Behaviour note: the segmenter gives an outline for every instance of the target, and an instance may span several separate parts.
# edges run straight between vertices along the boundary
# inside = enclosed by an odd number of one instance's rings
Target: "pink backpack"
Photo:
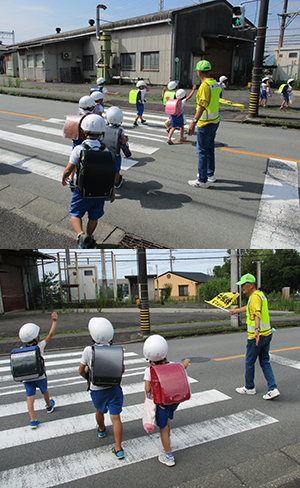
[[[167,100],[165,108],[165,113],[169,115],[173,115],[177,117],[182,113],[182,100],[180,99],[174,99],[170,100],[171,99]]]

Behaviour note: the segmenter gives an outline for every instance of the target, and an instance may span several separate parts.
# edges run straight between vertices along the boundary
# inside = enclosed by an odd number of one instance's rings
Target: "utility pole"
[[[146,249],[137,249],[138,257],[138,274],[139,284],[140,306],[140,318],[141,330],[144,335],[149,335],[150,331],[149,301],[148,296],[147,270],[146,255]]]
[[[259,97],[263,63],[266,34],[269,3],[269,0],[261,0],[258,26],[257,31],[256,44],[254,64],[251,87],[250,101],[249,106],[249,117],[257,117],[258,113]]]
[[[240,259],[240,255],[239,250],[233,249],[231,251],[231,292],[235,293],[236,292],[240,291],[238,285],[236,285],[236,282],[239,281],[240,277],[240,270],[239,272],[240,267],[239,265]],[[231,324],[232,327],[239,327],[241,323],[240,314],[235,314],[237,315],[232,315],[230,316]]]
[[[282,48],[284,34],[285,28],[286,17],[284,14],[282,17],[280,29],[280,35],[279,40],[277,57],[277,61],[279,61],[279,57],[281,46]],[[284,0],[283,12],[281,13],[286,14],[287,12],[287,10],[288,0]]]

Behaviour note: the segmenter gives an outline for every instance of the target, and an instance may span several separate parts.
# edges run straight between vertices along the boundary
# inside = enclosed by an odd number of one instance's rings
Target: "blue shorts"
[[[267,99],[267,94],[266,90],[263,90],[261,93],[260,99]]]
[[[183,114],[182,114],[178,116],[179,117],[173,116],[171,118],[171,128],[182,127],[184,124],[183,118]]]
[[[283,97],[284,101],[288,102],[289,100],[289,94],[287,91],[287,93],[283,95]]]
[[[136,105],[137,111],[137,115],[142,116],[144,112],[144,104],[142,103],[137,103]]]
[[[119,173],[121,169],[121,162],[122,160],[121,155],[116,155],[115,158],[115,173]]]
[[[43,395],[46,392],[47,388],[47,378],[43,378],[45,379],[35,380],[36,381],[23,382],[23,384],[25,388],[27,396],[33,396],[36,394],[36,390],[38,387]]]
[[[99,390],[95,391],[91,390],[90,394],[95,408],[104,414],[109,410],[110,415],[118,415],[122,412],[123,400],[123,393],[121,387],[117,386],[116,387],[108,388],[103,390]]]
[[[70,209],[69,215],[76,217],[81,219],[87,211],[88,213],[88,218],[93,221],[97,220],[103,216],[104,212],[104,207],[105,199],[101,198],[83,198],[80,192],[76,186],[73,192]]]
[[[158,427],[162,428],[166,427],[168,423],[168,419],[172,420],[173,419],[175,410],[177,409],[179,404],[177,402],[176,404],[168,405],[164,405],[163,408],[159,406],[157,407],[156,416],[156,420]]]

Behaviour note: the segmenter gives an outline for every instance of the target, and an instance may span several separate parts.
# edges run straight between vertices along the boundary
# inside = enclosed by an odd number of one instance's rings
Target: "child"
[[[269,83],[269,79],[268,77],[264,77],[261,84],[261,90],[259,106],[261,106],[263,100],[264,102],[264,107],[268,106],[267,105],[267,99],[268,95],[267,90],[270,85]]]
[[[106,438],[106,429],[104,421],[104,414],[109,410],[110,415],[113,427],[115,442],[112,452],[118,459],[124,458],[124,452],[121,445],[122,441],[123,429],[120,416],[123,404],[123,393],[120,386],[109,387],[101,386],[97,386],[90,383],[90,394],[96,411],[97,431],[99,438]],[[114,330],[112,325],[107,319],[99,317],[95,317],[89,320],[88,328],[91,336],[95,344],[102,346],[109,346],[114,336]],[[78,373],[84,378],[88,380],[90,375],[86,369],[91,369],[91,364],[92,346],[87,346],[84,350],[81,358]],[[123,374],[125,369],[123,364]]]
[[[40,423],[40,421],[35,419],[34,404],[36,389],[39,388],[45,400],[47,413],[53,412],[55,404],[55,401],[49,397],[49,393],[47,387],[47,378],[45,373],[35,380],[28,380],[23,382],[27,396],[27,405],[30,418],[30,429],[36,429]],[[22,342],[29,346],[37,345],[39,347],[41,356],[43,357],[44,349],[54,334],[57,321],[57,315],[54,311],[51,316],[52,318],[52,324],[49,332],[45,339],[40,341],[40,327],[33,323],[27,323],[22,326],[19,331],[19,336]]]
[[[121,110],[117,107],[110,107],[106,113],[106,119],[109,126],[116,130],[120,128],[121,130],[120,140],[120,144],[126,144],[128,141],[128,137],[124,134],[124,130],[121,126],[123,119],[123,114]],[[115,178],[115,188],[119,189],[122,185],[123,181],[123,177],[120,173],[122,158],[119,149],[119,152],[115,154],[116,173]]]
[[[186,139],[186,137],[184,137],[184,128],[183,107],[186,100],[186,94],[185,90],[181,89],[178,89],[176,93],[176,99],[181,99],[182,101],[182,106],[180,115],[176,116],[172,114],[170,124],[171,127],[167,141],[168,144],[172,146],[173,142],[171,138],[176,128],[179,127],[180,129],[180,142],[184,142]],[[192,96],[193,92],[189,95]],[[184,104],[183,102],[184,99]]]
[[[226,88],[227,90],[228,82],[228,78],[226,76],[222,75],[219,79],[219,83],[218,83],[222,90],[222,92],[220,94],[220,98],[224,97],[223,96],[223,93]]]
[[[93,233],[96,228],[98,223],[98,219],[102,217],[104,213],[104,198],[84,198],[76,186],[73,192],[70,210],[71,223],[77,235],[78,248],[84,249],[93,248],[95,244]],[[101,146],[101,141],[104,137],[106,126],[104,119],[95,114],[92,114],[82,120],[82,130],[86,137],[83,142],[91,147],[92,150],[98,150]],[[63,186],[67,185],[69,177],[79,165],[83,146],[78,144],[72,151],[69,162],[63,173],[62,180]],[[88,220],[86,233],[83,232],[82,219],[86,212],[88,212]],[[111,203],[115,200],[115,195],[113,190],[110,199]]]
[[[285,108],[284,107],[285,104],[287,109],[289,106],[289,101],[290,95],[292,91],[294,82],[296,80],[292,79],[289,79],[287,82],[287,87],[283,89],[282,94],[283,92],[283,102],[280,108],[281,109]]]
[[[119,92],[109,92],[105,86],[105,79],[102,77],[101,77],[97,79],[97,87],[92,87],[90,91],[90,95],[92,95],[93,92],[98,91],[102,92],[105,97],[106,93],[108,95],[119,95]]]
[[[136,83],[136,87],[139,88],[139,93],[138,91],[136,106],[137,110],[137,114],[135,118],[135,120],[133,124],[134,126],[138,126],[138,122],[137,124],[138,119],[140,119],[142,124],[146,123],[146,121],[143,117],[144,110],[144,106],[145,98],[144,100],[145,95],[149,90],[149,89],[146,84],[143,80],[141,80]]]
[[[104,111],[104,105],[103,101],[104,99],[104,95],[102,92],[98,91],[94,91],[91,95],[95,102],[95,105],[93,109],[92,113],[102,116]]]
[[[173,419],[174,413],[180,404],[176,403],[171,405],[157,405],[156,420],[157,424],[160,429],[161,440],[164,449],[164,453],[159,455],[158,460],[163,464],[170,466],[175,466],[175,460],[172,454],[170,440],[171,420]],[[166,360],[168,352],[168,345],[165,339],[159,335],[153,335],[148,337],[144,344],[143,353],[146,359],[155,364],[163,364]],[[148,396],[151,394],[151,379],[150,366],[146,368],[144,375],[145,385],[145,391]],[[186,358],[182,363],[185,369],[187,368],[190,363],[190,359]]]
[[[175,97],[175,90],[177,89],[178,85],[179,84],[175,81],[170,81],[167,86],[163,88],[161,98],[162,96],[163,103],[165,106],[168,99],[174,99]]]
[[[90,96],[84,96],[80,98],[79,102],[79,106],[78,110],[77,115],[85,115],[93,113],[93,110],[95,106],[95,100]],[[81,139],[75,139],[77,140],[73,140],[72,148],[73,150],[75,146],[79,145],[84,141]]]

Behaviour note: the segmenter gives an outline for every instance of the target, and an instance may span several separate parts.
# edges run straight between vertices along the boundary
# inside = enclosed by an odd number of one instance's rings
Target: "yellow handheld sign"
[[[239,293],[227,292],[225,293],[221,293],[216,296],[216,297],[209,301],[204,300],[206,301],[205,302],[217,307],[223,310],[226,310],[236,299],[239,295]]]
[[[220,98],[219,102],[227,105],[234,106],[240,109],[241,112],[243,112],[245,107],[243,106],[245,105],[237,103],[221,98]]]

